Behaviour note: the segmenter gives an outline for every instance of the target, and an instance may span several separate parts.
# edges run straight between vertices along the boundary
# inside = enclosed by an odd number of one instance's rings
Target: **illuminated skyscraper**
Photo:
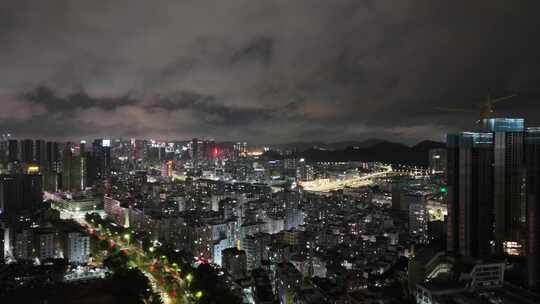
[[[491,250],[490,244],[493,236],[493,170],[492,166],[493,160],[493,135],[489,133],[462,133],[448,135],[447,143],[448,147],[448,166],[447,171],[448,187],[448,218],[447,247],[448,251],[454,251],[466,256],[484,257],[490,254]]]
[[[525,135],[525,148],[524,153],[525,157],[526,175],[527,185],[526,183],[527,203],[528,241],[527,248],[529,280],[529,285],[536,290],[540,289],[540,128],[527,128]]]
[[[87,181],[86,159],[84,155],[78,155],[74,154],[70,146],[67,146],[64,154],[62,164],[62,189],[69,191],[81,191],[85,189]]]
[[[446,165],[447,159],[446,161],[447,151],[443,148],[436,148],[438,149],[433,149],[429,150],[429,168],[432,172],[437,173],[444,173],[446,169]]]
[[[98,139],[93,142],[93,147],[92,158],[89,170],[91,173],[90,184],[97,182],[109,175],[111,167],[111,139]]]
[[[448,250],[457,251],[464,255],[478,257],[487,256],[490,252],[523,255],[526,241],[526,193],[525,189],[526,171],[524,163],[524,139],[525,135],[524,120],[519,118],[492,118],[484,120],[485,133],[470,133],[450,134],[447,141],[448,151],[447,175],[448,179]]]
[[[525,239],[524,231],[525,227],[525,209],[526,204],[524,190],[525,181],[523,159],[524,137],[524,119],[491,118],[486,120],[487,124],[488,130],[494,134],[494,158],[493,162],[494,170],[494,175],[493,179],[494,185],[494,223],[495,233],[494,237],[496,249],[499,252],[506,250],[504,245],[510,242],[510,244],[519,243],[519,246],[523,246]]]

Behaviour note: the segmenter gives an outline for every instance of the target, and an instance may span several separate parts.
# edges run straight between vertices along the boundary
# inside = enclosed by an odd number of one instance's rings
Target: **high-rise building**
[[[41,175],[15,174],[13,175],[0,175],[0,219],[4,218],[11,221],[15,220],[17,216],[20,212],[30,211],[36,208],[42,200],[42,184]]]
[[[26,163],[30,163],[34,161],[34,141],[30,139],[26,139],[22,141],[21,142],[21,161]]]
[[[212,139],[208,140],[203,140],[202,143],[202,158],[206,161],[210,160],[213,158],[214,158],[213,152],[216,147],[217,147],[214,140]]]
[[[46,156],[45,158],[47,162],[52,163],[59,161],[59,144],[56,142],[47,142],[46,145]]]
[[[447,144],[448,216],[447,249],[467,256],[482,257],[492,253],[501,254],[524,255],[526,246],[527,195],[526,184],[527,174],[533,174],[526,170],[524,152],[527,148],[524,139],[529,131],[525,131],[523,118],[490,118],[483,121],[485,133],[471,133],[449,134]]]
[[[494,169],[493,175],[494,191],[494,216],[495,242],[496,250],[500,252],[510,246],[523,246],[525,238],[525,206],[526,206],[524,190],[525,181],[525,174],[523,161],[524,135],[524,119],[491,118],[486,120],[489,131],[494,133],[494,157],[493,161]]]
[[[428,225],[429,217],[426,202],[425,200],[421,200],[423,201],[409,204],[409,226],[410,236],[420,243],[427,243],[428,239]]]
[[[61,183],[60,178],[60,167],[59,144],[55,142],[45,142],[45,156],[44,161],[41,162],[41,172],[43,176],[43,187],[45,191],[54,192],[58,190]]]
[[[438,149],[433,149],[429,150],[429,169],[434,173],[443,173],[446,171],[447,153],[446,149],[442,148],[436,148]]]
[[[448,193],[448,215],[447,250],[455,251],[467,256],[482,257],[490,254],[491,250],[490,245],[493,235],[493,166],[493,135],[489,133],[462,133],[448,135],[448,167],[447,171]]]
[[[528,255],[529,286],[537,290],[540,289],[540,128],[527,128],[525,136],[525,147],[524,151],[526,171],[526,183],[528,217],[527,220],[528,232],[527,257]]]
[[[86,159],[84,155],[75,155],[71,149],[71,147],[67,147],[63,154],[62,169],[62,187],[64,190],[75,191],[81,191],[85,190],[87,181],[87,169]]]
[[[192,142],[191,143],[191,156],[194,168],[195,167],[196,167],[198,163],[199,159],[199,142],[197,138],[193,138]]]
[[[1,138],[0,139],[0,165],[4,165],[9,160],[7,159],[8,153],[8,141]]]
[[[96,182],[108,176],[110,172],[111,166],[111,139],[98,139],[93,142],[93,151],[92,155],[91,168],[88,169],[92,173],[91,178],[92,183]]]
[[[246,253],[247,270],[250,271],[257,268],[260,268],[263,260],[267,260],[269,252],[268,248],[269,248],[271,241],[271,235],[267,233],[258,233],[253,235],[247,236],[241,244],[242,248]]]
[[[38,164],[42,166],[45,164],[46,160],[46,151],[47,147],[46,146],[46,142],[43,140],[35,140],[34,145],[34,161]]]
[[[19,142],[16,140],[9,140],[8,143],[8,161],[11,162],[19,161],[20,160],[19,153]]]

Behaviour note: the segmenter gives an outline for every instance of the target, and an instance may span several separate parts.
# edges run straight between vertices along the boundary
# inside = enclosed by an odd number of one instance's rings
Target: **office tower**
[[[43,177],[43,187],[45,191],[53,192],[57,191],[61,183],[59,180],[60,165],[59,156],[59,147],[58,143],[54,142],[45,142],[45,156],[44,160],[41,164],[41,170]]]
[[[447,169],[448,195],[447,250],[457,252],[465,256],[482,257],[487,256],[491,251],[490,243],[493,238],[493,170],[492,166],[493,160],[493,133],[461,133],[459,134],[449,134],[447,139],[448,153],[448,165]]]
[[[524,157],[526,169],[526,183],[528,218],[528,242],[527,246],[528,266],[528,276],[529,286],[536,290],[540,289],[540,128],[527,128],[525,135],[525,140]]]
[[[0,175],[0,219],[6,219],[10,221],[14,221],[20,213],[33,210],[42,202],[42,181],[40,175],[16,174],[11,175]]]
[[[484,120],[488,130],[494,134],[494,158],[493,162],[494,166],[493,178],[494,188],[494,211],[495,245],[498,252],[506,251],[506,247],[522,246],[525,238],[523,233],[525,226],[525,196],[523,192],[524,182],[523,148],[524,140],[524,119],[492,118]]]
[[[429,152],[429,169],[434,173],[443,173],[446,171],[447,153],[446,149],[442,148],[439,148],[435,149],[430,149]]]
[[[54,163],[58,161],[59,159],[59,144],[56,142],[47,142],[46,145],[46,161],[50,163]]]
[[[62,189],[70,191],[83,191],[86,187],[87,176],[86,163],[86,159],[84,155],[75,155],[71,149],[71,147],[67,147],[64,153],[62,165]]]
[[[19,161],[20,160],[19,155],[19,142],[16,140],[9,140],[8,143],[8,161],[11,162]]]
[[[41,166],[45,165],[46,161],[46,152],[47,148],[46,143],[44,140],[35,140],[34,145],[34,160],[37,164]]]
[[[71,190],[72,183],[71,180],[73,153],[71,150],[71,146],[68,144],[62,154],[61,177],[62,177],[61,182],[61,189],[65,191],[67,191]]]
[[[92,167],[91,171],[94,175],[92,177],[92,182],[97,182],[109,175],[111,166],[111,140],[107,139],[98,139],[93,142],[92,164],[93,168]]]
[[[196,167],[198,163],[199,159],[199,149],[198,144],[199,142],[197,138],[194,138],[191,143],[191,155],[194,167]]]
[[[30,139],[26,139],[22,141],[21,142],[21,161],[26,163],[30,163],[34,161],[34,141]]]

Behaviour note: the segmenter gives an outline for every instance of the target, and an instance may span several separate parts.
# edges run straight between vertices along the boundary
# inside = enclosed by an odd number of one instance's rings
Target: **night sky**
[[[148,0],[104,1],[0,0],[0,132],[10,132],[19,137],[71,140],[108,136],[130,138],[188,139],[192,137],[205,137],[220,140],[246,140],[257,143],[322,140],[327,142],[380,138],[412,144],[423,139],[443,140],[446,132],[473,128],[478,114],[443,112],[436,107],[460,107],[474,110],[474,102],[489,93],[496,96],[518,92],[518,97],[500,104],[498,110],[506,116],[519,115],[540,126],[540,21],[538,0],[445,1],[367,0],[288,0],[164,1]]]

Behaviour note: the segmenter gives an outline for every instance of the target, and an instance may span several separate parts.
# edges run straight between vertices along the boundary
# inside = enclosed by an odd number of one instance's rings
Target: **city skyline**
[[[0,51],[0,102],[4,109],[0,115],[0,129],[24,137],[69,140],[104,137],[182,139],[208,137],[226,140],[245,140],[259,144],[319,140],[327,142],[379,138],[411,144],[427,139],[444,141],[444,133],[470,129],[479,114],[474,105],[490,93],[494,97],[517,94],[513,99],[496,105],[501,117],[523,117],[534,124],[540,120],[540,113],[535,103],[540,95],[536,85],[540,77],[537,57],[540,47],[533,34],[538,25],[533,2],[479,1],[447,4],[418,1],[397,4],[391,1],[343,1],[332,2],[260,3],[233,1],[219,4],[162,2],[154,3],[142,2],[132,5],[122,1],[106,4],[87,3],[6,1],[1,14],[0,41],[7,46]],[[471,112],[461,113],[441,111],[440,107],[465,108]]]
[[[540,78],[539,1],[321,0],[270,1],[134,0],[94,1],[48,0],[2,0],[0,12],[0,303],[275,304],[429,304],[540,303]]]

